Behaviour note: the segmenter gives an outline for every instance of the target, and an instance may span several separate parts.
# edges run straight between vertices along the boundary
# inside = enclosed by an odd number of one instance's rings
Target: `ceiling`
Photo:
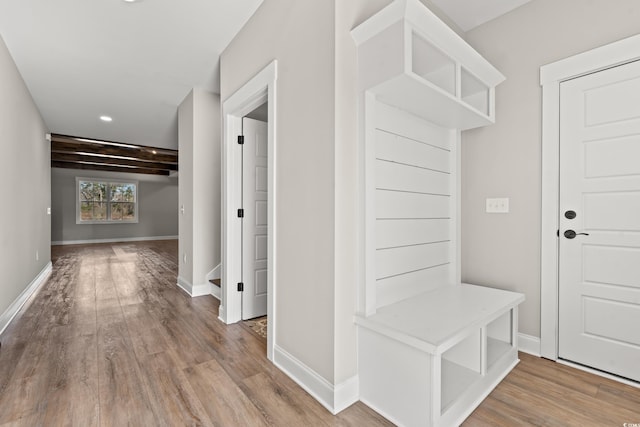
[[[51,133],[171,149],[177,149],[177,107],[193,86],[219,93],[219,55],[258,7],[263,0],[139,0],[132,2],[121,0],[2,0],[0,4],[0,31]],[[430,0],[465,31],[525,3],[530,0]],[[108,124],[98,118],[104,114],[113,118]]]
[[[177,148],[177,107],[192,88],[197,87],[214,92],[219,92],[219,55],[259,6],[263,0],[141,0],[134,2],[119,0],[2,0],[0,4],[0,33],[8,47],[50,131],[54,133],[173,149]],[[110,124],[99,120],[103,114],[113,118]]]

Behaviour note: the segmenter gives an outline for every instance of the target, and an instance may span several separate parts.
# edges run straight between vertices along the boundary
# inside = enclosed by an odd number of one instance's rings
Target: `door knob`
[[[564,236],[568,239],[573,239],[578,235],[584,235],[588,236],[590,234],[586,233],[577,233],[573,230],[567,230],[564,232]]]

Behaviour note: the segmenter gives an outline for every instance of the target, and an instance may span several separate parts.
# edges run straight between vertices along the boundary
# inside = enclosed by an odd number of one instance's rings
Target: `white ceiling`
[[[532,0],[431,0],[436,6],[456,23],[462,31],[466,32],[476,27],[523,5]]]
[[[219,92],[219,55],[259,6],[263,0],[144,0],[132,3],[116,0],[0,0],[0,32],[50,130],[54,133],[177,149],[177,107],[193,87],[200,87],[215,92]],[[105,123],[98,120],[101,115],[113,116],[113,122]]]
[[[264,0],[141,0],[131,3],[120,0],[2,0],[0,4],[0,31],[51,132],[75,136],[177,149],[177,106],[194,86],[214,92],[219,92],[219,55]],[[530,0],[431,0],[465,32],[525,3]],[[113,116],[113,122],[105,123],[99,120],[100,115]]]

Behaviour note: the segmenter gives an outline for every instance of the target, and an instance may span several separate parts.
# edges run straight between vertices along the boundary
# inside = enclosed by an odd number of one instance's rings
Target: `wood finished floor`
[[[176,287],[177,261],[177,241],[52,247],[53,273],[49,280],[22,310],[0,338],[0,426],[197,426],[386,426],[393,425],[361,403],[354,405],[334,417],[284,374],[266,360],[266,341],[242,324],[226,326],[217,320],[218,303],[213,297],[190,298]],[[522,353],[522,361],[465,422],[464,426],[621,426],[625,423],[640,423],[640,390]]]

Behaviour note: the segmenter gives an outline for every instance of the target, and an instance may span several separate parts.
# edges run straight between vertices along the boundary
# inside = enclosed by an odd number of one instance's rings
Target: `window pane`
[[[120,202],[122,201],[131,202],[135,202],[135,192],[136,188],[135,184],[127,183],[118,183],[116,184],[110,184],[111,197],[111,201],[116,201]]]
[[[110,188],[111,194],[110,194],[112,203],[113,202],[119,202],[123,201],[123,186],[120,184],[110,184]]]
[[[80,219],[84,221],[93,219],[93,209],[92,211],[93,203],[91,202],[87,202],[83,201],[80,205],[81,213]]]
[[[111,220],[121,220],[122,218],[122,204],[120,203],[111,203]]]
[[[135,198],[136,188],[135,184],[124,184],[123,187],[124,187],[123,192],[123,200],[127,202],[135,202]]]
[[[105,220],[107,219],[107,215],[106,213],[107,207],[106,203],[100,202],[94,202],[93,205],[93,220]]]
[[[106,197],[107,189],[106,184],[101,182],[94,182],[93,185],[93,200],[96,201],[103,202],[101,201],[106,201]]]
[[[82,201],[86,201],[93,200],[93,184],[92,182],[84,181],[80,181],[80,200]]]
[[[122,205],[123,215],[123,219],[126,220],[135,220],[135,204],[133,203],[123,203]]]

